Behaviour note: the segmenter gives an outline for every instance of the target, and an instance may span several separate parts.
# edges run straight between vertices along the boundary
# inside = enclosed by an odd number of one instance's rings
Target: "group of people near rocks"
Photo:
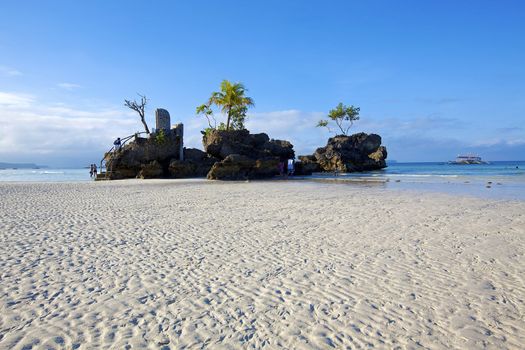
[[[294,159],[287,159],[286,161],[280,160],[278,164],[279,175],[287,177],[288,176],[293,176],[295,171],[295,163]]]
[[[97,168],[96,164],[91,164],[90,167],[90,176],[91,178],[96,177],[97,173]]]

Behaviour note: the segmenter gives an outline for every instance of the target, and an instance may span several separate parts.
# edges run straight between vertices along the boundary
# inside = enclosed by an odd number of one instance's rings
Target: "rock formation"
[[[173,129],[160,131],[150,134],[148,138],[143,138],[136,135],[133,140],[125,145],[120,149],[106,154],[105,157],[107,173],[110,179],[137,178],[152,178],[167,177],[169,174],[168,170],[171,160],[180,158],[181,137],[177,128],[171,128]]]
[[[340,135],[330,138],[326,146],[319,148],[310,156],[299,156],[300,162],[297,167],[298,173],[309,174],[316,171],[339,172],[355,172],[375,170],[381,169],[386,167],[387,149],[381,145],[381,136],[374,134],[358,133],[350,136]]]
[[[320,166],[316,159],[314,155],[309,155],[307,156],[299,156],[298,158],[298,162],[295,163],[295,175],[310,175],[314,172],[319,172],[323,171]]]
[[[218,160],[217,158],[209,156],[208,154],[200,150],[191,148],[184,148],[184,160],[174,159],[170,162],[168,170],[169,170],[169,177],[174,178],[206,177],[211,168]]]
[[[248,130],[220,131],[214,130],[205,135],[203,141],[206,152],[196,149],[183,149],[182,158],[180,152],[182,141],[177,127],[169,130],[161,129],[146,138],[136,136],[134,140],[124,146],[118,151],[107,153],[105,158],[108,177],[112,179],[135,178],[180,178],[205,177],[209,179],[232,180],[267,178],[278,174],[278,161],[294,157],[293,146],[288,141],[270,140],[266,134],[250,134]]]
[[[225,131],[213,130],[202,137],[205,151],[208,155],[216,158],[220,161],[214,164],[207,176],[208,179],[235,180],[262,178],[272,177],[278,174],[278,161],[294,158],[293,145],[287,141],[269,139],[268,135],[264,133],[256,134],[250,134],[248,130],[237,130]]]
[[[267,178],[278,175],[278,162],[294,158],[293,145],[287,141],[270,139],[266,133],[250,134],[248,130],[210,130],[203,137],[204,152],[197,149],[187,149],[183,147],[183,124],[178,124],[170,128],[170,117],[168,111],[161,109],[156,109],[156,131],[145,138],[135,135],[133,140],[122,147],[105,155],[107,173],[102,174],[104,179],[143,178],[174,178],[205,177],[209,179],[228,180],[237,180]],[[386,148],[381,145],[381,136],[374,134],[359,133],[350,136],[340,135],[329,139],[326,146],[317,149],[313,155],[301,156],[296,164],[296,174],[305,175],[320,171],[334,172],[332,171],[348,172],[374,170],[386,167],[385,160],[387,156]],[[127,137],[125,142],[133,138]]]

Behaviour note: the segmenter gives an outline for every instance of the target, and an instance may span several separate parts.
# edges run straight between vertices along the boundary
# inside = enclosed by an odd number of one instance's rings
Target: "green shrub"
[[[167,140],[166,139],[166,135],[163,129],[160,129],[156,134],[155,138],[155,142],[160,145],[165,144]]]

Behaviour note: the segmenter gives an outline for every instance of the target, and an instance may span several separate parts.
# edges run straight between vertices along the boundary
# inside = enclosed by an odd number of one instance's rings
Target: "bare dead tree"
[[[146,96],[145,96],[138,94],[141,99],[139,103],[135,100],[131,101],[132,100],[125,100],[125,106],[135,111],[139,114],[141,121],[145,128],[146,133],[150,135],[150,131],[147,124],[145,120],[145,107],[147,103],[147,99]]]

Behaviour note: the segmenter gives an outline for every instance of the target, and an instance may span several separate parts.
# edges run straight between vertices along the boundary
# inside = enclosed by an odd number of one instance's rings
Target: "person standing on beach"
[[[284,174],[284,161],[280,160],[278,164],[279,175],[282,177]]]
[[[292,176],[294,175],[294,159],[288,159],[287,166],[287,175]]]
[[[93,172],[94,174],[93,169],[94,164],[90,164],[90,176],[92,179],[93,176]]]
[[[93,164],[93,175],[96,179],[97,175],[97,168],[96,164]]]

